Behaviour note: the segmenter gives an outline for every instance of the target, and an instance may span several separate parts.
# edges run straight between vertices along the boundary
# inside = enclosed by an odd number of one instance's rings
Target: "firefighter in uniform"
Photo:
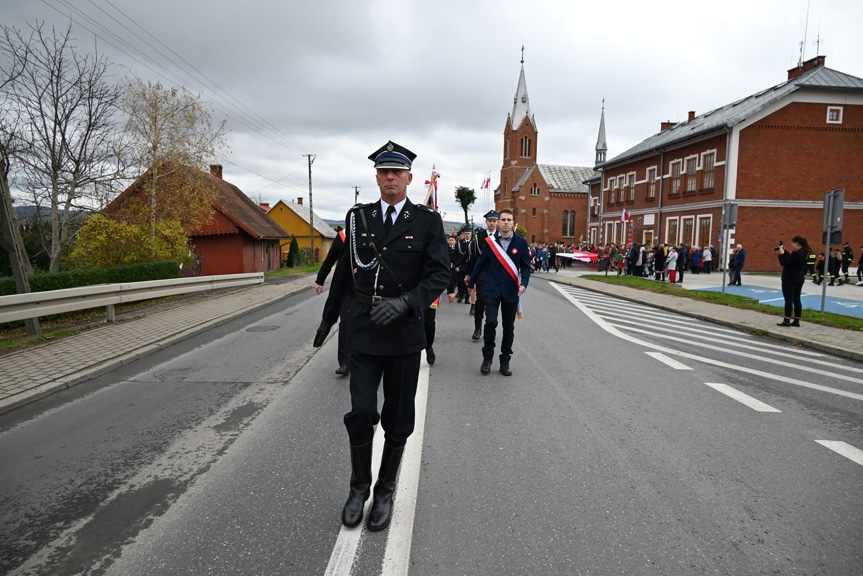
[[[482,252],[488,249],[486,238],[493,235],[497,229],[497,224],[499,215],[494,209],[484,214],[486,229],[477,229],[472,244],[472,248],[471,259],[467,267],[468,274],[472,271]],[[487,271],[485,268],[477,279],[475,279],[475,285],[474,292],[476,299],[476,305],[471,307],[474,308],[474,331],[472,335],[473,340],[479,340],[482,336],[482,324],[485,312],[486,302],[484,291]]]
[[[389,526],[398,470],[407,439],[414,430],[415,400],[422,351],[426,348],[424,313],[449,284],[450,270],[446,238],[440,215],[425,206],[413,204],[407,197],[407,186],[412,181],[411,166],[416,154],[391,141],[368,157],[374,162],[381,199],[374,203],[354,206],[347,214],[345,226],[347,237],[334,273],[329,298],[348,297],[350,322],[350,380],[351,410],[343,417],[350,443],[351,470],[350,493],[342,512],[342,523],[352,528],[362,522],[364,502],[370,497],[372,448],[375,426],[380,422],[384,432],[384,448],[367,524],[370,531],[381,530]],[[325,307],[322,321],[312,345],[319,347],[338,318],[337,307]],[[380,413],[377,406],[377,390],[383,381],[384,400]]]
[[[349,318],[347,314],[349,299],[344,297],[339,307],[339,319],[340,327],[338,337],[338,343],[337,358],[339,366],[335,371],[338,376],[346,376],[349,372],[349,360],[350,350],[348,341],[349,329]],[[323,291],[324,283],[332,268],[337,262],[346,238],[345,230],[339,231],[318,272],[314,286],[316,292],[319,296]]]

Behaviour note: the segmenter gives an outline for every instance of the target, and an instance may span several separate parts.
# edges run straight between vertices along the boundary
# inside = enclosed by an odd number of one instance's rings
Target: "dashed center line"
[[[692,368],[670,357],[663,353],[659,352],[646,352],[647,355],[653,357],[653,358],[662,362],[672,368],[678,370],[692,370]]]
[[[705,383],[706,385],[731,398],[759,412],[764,412],[781,413],[781,411],[734,388],[725,384],[715,383]]]

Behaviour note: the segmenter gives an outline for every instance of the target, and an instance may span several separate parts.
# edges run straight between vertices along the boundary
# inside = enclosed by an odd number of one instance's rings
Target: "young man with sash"
[[[514,233],[515,222],[512,209],[504,208],[499,211],[498,228],[496,233],[485,240],[490,249],[483,251],[471,273],[466,279],[469,288],[473,288],[476,281],[487,267],[484,294],[486,302],[484,331],[483,360],[480,370],[483,375],[489,374],[494,353],[499,310],[503,329],[500,358],[500,372],[506,376],[511,376],[510,361],[513,350],[515,317],[520,310],[519,300],[526,290],[529,280],[531,268],[529,248],[525,239]]]

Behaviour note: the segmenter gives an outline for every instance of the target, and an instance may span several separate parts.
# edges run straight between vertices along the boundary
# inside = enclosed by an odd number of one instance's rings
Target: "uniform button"
[[[383,246],[383,251],[386,251],[387,249],[386,245],[384,248]]]
[[[383,290],[384,288],[384,286],[383,285],[379,285],[378,288],[378,290]]]

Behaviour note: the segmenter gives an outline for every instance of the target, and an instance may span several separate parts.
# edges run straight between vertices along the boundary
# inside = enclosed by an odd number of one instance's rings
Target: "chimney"
[[[696,116],[696,115],[695,111],[689,111],[688,114],[688,120],[686,121],[690,122],[694,120]]]
[[[788,70],[788,80],[794,79],[800,76],[805,72],[815,68],[824,67],[826,64],[826,56],[820,55],[801,64],[794,68]]]
[[[661,122],[661,130],[659,131],[663,132],[676,126],[676,123],[669,121],[664,121],[666,122]]]
[[[297,204],[302,205],[303,205],[303,199],[302,197],[298,197],[297,202]]]
[[[266,212],[270,210],[270,204],[261,202],[260,204],[259,202],[259,206],[262,210]]]
[[[223,169],[222,165],[218,164],[210,164],[210,174],[222,180]]]

